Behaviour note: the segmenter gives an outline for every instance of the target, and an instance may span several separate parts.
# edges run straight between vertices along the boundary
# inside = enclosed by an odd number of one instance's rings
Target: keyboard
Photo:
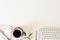
[[[60,40],[60,29],[58,28],[40,28],[39,31],[39,37],[40,35],[39,39],[42,40]]]

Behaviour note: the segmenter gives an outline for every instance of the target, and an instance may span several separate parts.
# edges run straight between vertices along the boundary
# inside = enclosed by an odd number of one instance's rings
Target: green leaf
[[[26,32],[22,33],[26,36]]]
[[[29,38],[32,34],[31,32],[29,35]]]

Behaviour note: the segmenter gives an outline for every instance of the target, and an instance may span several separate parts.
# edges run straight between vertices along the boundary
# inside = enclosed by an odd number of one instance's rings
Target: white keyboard
[[[39,33],[39,40],[60,40],[60,29],[58,28],[40,28]]]

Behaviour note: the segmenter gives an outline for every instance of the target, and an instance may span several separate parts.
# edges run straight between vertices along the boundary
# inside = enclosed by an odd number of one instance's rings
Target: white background
[[[39,21],[41,25],[46,26],[46,25],[51,26],[60,26],[60,0],[0,0],[0,24],[13,25],[22,25],[29,24],[27,23],[33,20],[38,21]]]

